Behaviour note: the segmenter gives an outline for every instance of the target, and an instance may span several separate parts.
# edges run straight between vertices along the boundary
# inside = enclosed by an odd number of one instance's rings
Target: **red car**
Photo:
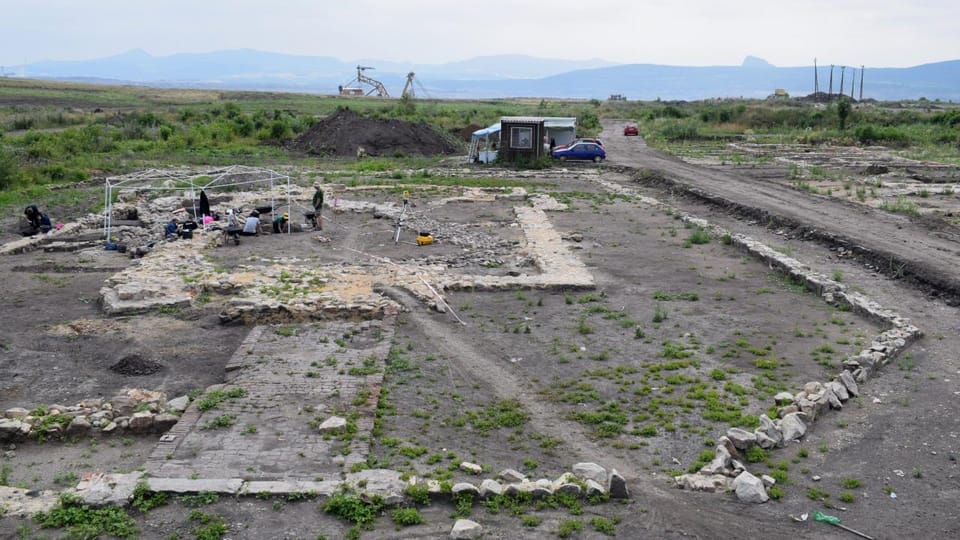
[[[639,136],[639,131],[637,125],[626,125],[623,130],[624,136]]]

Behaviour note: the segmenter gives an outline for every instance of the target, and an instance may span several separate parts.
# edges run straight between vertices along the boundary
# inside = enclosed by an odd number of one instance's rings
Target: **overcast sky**
[[[495,54],[518,54],[567,59],[600,58],[615,62],[684,65],[739,65],[747,54],[757,56],[779,66],[807,66],[816,58],[822,64],[900,67],[960,58],[960,0],[815,0],[803,1],[763,0],[351,0],[0,0],[0,67],[47,59],[68,60],[97,58],[140,48],[155,56],[240,48],[307,55],[331,56],[348,61],[361,58],[417,63],[439,63]]]

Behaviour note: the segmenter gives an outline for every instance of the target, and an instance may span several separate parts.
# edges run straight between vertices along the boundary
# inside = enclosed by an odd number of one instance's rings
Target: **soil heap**
[[[322,120],[291,142],[291,148],[311,154],[322,155],[356,156],[359,148],[363,148],[367,155],[375,156],[452,154],[460,151],[455,144],[426,124],[409,122],[393,119],[374,119],[364,117],[348,109],[339,109],[332,115]]]

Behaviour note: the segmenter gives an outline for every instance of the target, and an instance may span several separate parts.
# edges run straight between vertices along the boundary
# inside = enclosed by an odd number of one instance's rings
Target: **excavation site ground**
[[[340,162],[332,160],[320,170],[291,169],[294,223],[309,204],[315,180],[329,188],[322,229],[244,237],[237,246],[213,232],[155,245],[142,259],[105,249],[95,224],[1,256],[4,309],[0,311],[0,409],[62,410],[85,401],[110,401],[132,388],[164,393],[162,401],[143,399],[124,416],[167,411],[165,402],[190,397],[164,428],[83,429],[51,421],[41,435],[4,443],[0,535],[49,535],[24,510],[79,486],[82,494],[105,475],[131,476],[170,498],[147,513],[131,510],[142,538],[188,538],[206,523],[193,510],[227,525],[226,538],[341,538],[355,525],[322,510],[325,502],[345,488],[395,497],[390,504],[418,509],[424,523],[399,528],[388,505],[362,531],[361,538],[446,538],[458,517],[481,524],[484,538],[554,538],[566,530],[576,538],[716,538],[750,534],[765,538],[849,538],[851,533],[800,516],[820,510],[875,538],[946,538],[959,536],[957,467],[958,325],[956,169],[898,158],[881,147],[851,152],[765,146],[744,141],[662,155],[612,121],[603,126],[609,161],[529,171],[469,166],[451,157],[427,176],[464,179],[461,184],[406,183],[413,171],[378,171],[352,186],[336,175]],[[752,474],[774,478],[780,496],[763,504],[743,503],[726,488],[711,492],[678,489],[676,476],[696,473],[715,459],[718,442],[734,426],[753,433],[762,415],[779,420],[784,392],[795,395],[811,382],[836,384],[847,360],[867,351],[887,354],[837,407],[820,407],[801,438],[768,448],[753,446],[735,456]],[[623,475],[630,497],[596,496],[520,498],[511,509],[449,494],[450,486],[496,478],[504,470],[553,482],[584,461]],[[124,200],[139,210],[130,239],[155,238],[177,200],[142,196]],[[270,199],[265,192],[217,194],[223,209]],[[893,330],[905,332],[890,349],[871,348]],[[430,498],[418,500],[406,484],[430,486]],[[914,217],[890,209],[910,201],[920,209]],[[479,187],[478,178],[503,180],[507,186]],[[5,231],[5,246],[22,241]],[[433,243],[416,245],[427,232]]]

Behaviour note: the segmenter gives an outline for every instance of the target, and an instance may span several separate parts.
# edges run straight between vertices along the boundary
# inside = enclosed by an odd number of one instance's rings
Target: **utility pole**
[[[818,76],[817,65],[817,61],[815,57],[814,60],[814,80],[815,86],[814,93],[815,99],[819,93]]]
[[[843,96],[844,92],[844,84],[845,66],[841,66],[841,77],[839,93],[840,96]]]
[[[862,101],[863,99],[863,87],[864,71],[864,67],[865,66],[861,65],[860,76],[860,81],[859,100]]]
[[[850,93],[851,91],[850,95],[851,101],[854,97],[854,92],[856,84],[855,85],[856,79],[856,69],[851,67],[852,71],[852,75]]]
[[[831,64],[830,70],[829,85],[829,89],[828,94],[831,98],[832,96],[833,84],[833,78],[834,66],[835,65]]]

